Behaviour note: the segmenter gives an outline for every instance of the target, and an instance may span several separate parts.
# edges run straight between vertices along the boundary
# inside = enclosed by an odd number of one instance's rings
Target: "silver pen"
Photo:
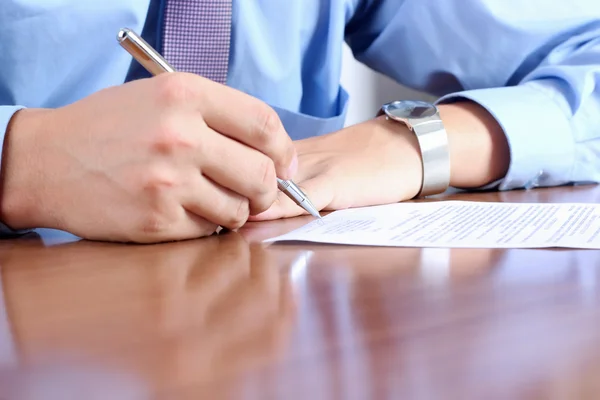
[[[117,40],[122,47],[131,54],[133,58],[143,66],[151,75],[156,75],[167,72],[175,72],[174,68],[154,49],[142,38],[134,32],[127,28],[122,28],[117,35]],[[296,184],[290,180],[284,180],[277,178],[278,188],[299,206],[316,218],[322,218],[314,205]]]

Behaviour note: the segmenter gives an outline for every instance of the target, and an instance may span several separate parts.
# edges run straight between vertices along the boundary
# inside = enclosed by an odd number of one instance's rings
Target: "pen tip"
[[[320,219],[321,219],[321,216],[317,209],[313,204],[308,198],[305,198],[304,205],[303,203],[303,208],[307,211],[314,217]]]

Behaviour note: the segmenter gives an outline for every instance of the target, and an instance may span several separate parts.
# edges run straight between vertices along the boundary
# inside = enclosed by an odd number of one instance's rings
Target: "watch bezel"
[[[411,121],[416,121],[427,120],[431,118],[439,115],[439,110],[436,105],[425,101],[417,100],[397,100],[384,104],[381,109],[386,116],[393,120],[406,123],[411,125]],[[402,108],[398,105],[406,104],[407,103],[417,103],[421,105],[425,106],[432,111],[426,115],[417,115],[413,116],[409,115],[405,116],[401,116],[394,114],[394,111]]]

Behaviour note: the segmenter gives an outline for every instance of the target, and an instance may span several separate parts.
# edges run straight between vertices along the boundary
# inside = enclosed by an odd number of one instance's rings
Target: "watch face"
[[[385,110],[391,118],[393,117],[405,119],[430,117],[436,114],[438,110],[434,105],[423,101],[416,101],[407,100],[403,101],[398,101],[390,103],[385,106]]]

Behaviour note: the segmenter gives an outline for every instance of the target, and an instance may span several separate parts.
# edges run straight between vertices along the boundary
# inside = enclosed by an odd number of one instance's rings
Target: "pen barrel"
[[[132,31],[126,28],[119,31],[117,38],[121,46],[138,62],[150,73],[155,76],[167,72],[175,72],[174,68],[142,38]]]
[[[149,59],[145,59],[140,57],[138,60],[139,63],[154,76],[158,75],[162,73],[168,72],[170,71],[167,71],[162,67],[156,64]]]
[[[284,191],[286,191],[290,186],[290,184],[288,182],[281,179],[277,178],[277,181],[279,190]]]
[[[303,205],[305,198],[301,192],[296,187],[292,182],[287,181],[277,178],[278,187],[280,191],[284,193],[299,206],[304,209],[304,205]]]

